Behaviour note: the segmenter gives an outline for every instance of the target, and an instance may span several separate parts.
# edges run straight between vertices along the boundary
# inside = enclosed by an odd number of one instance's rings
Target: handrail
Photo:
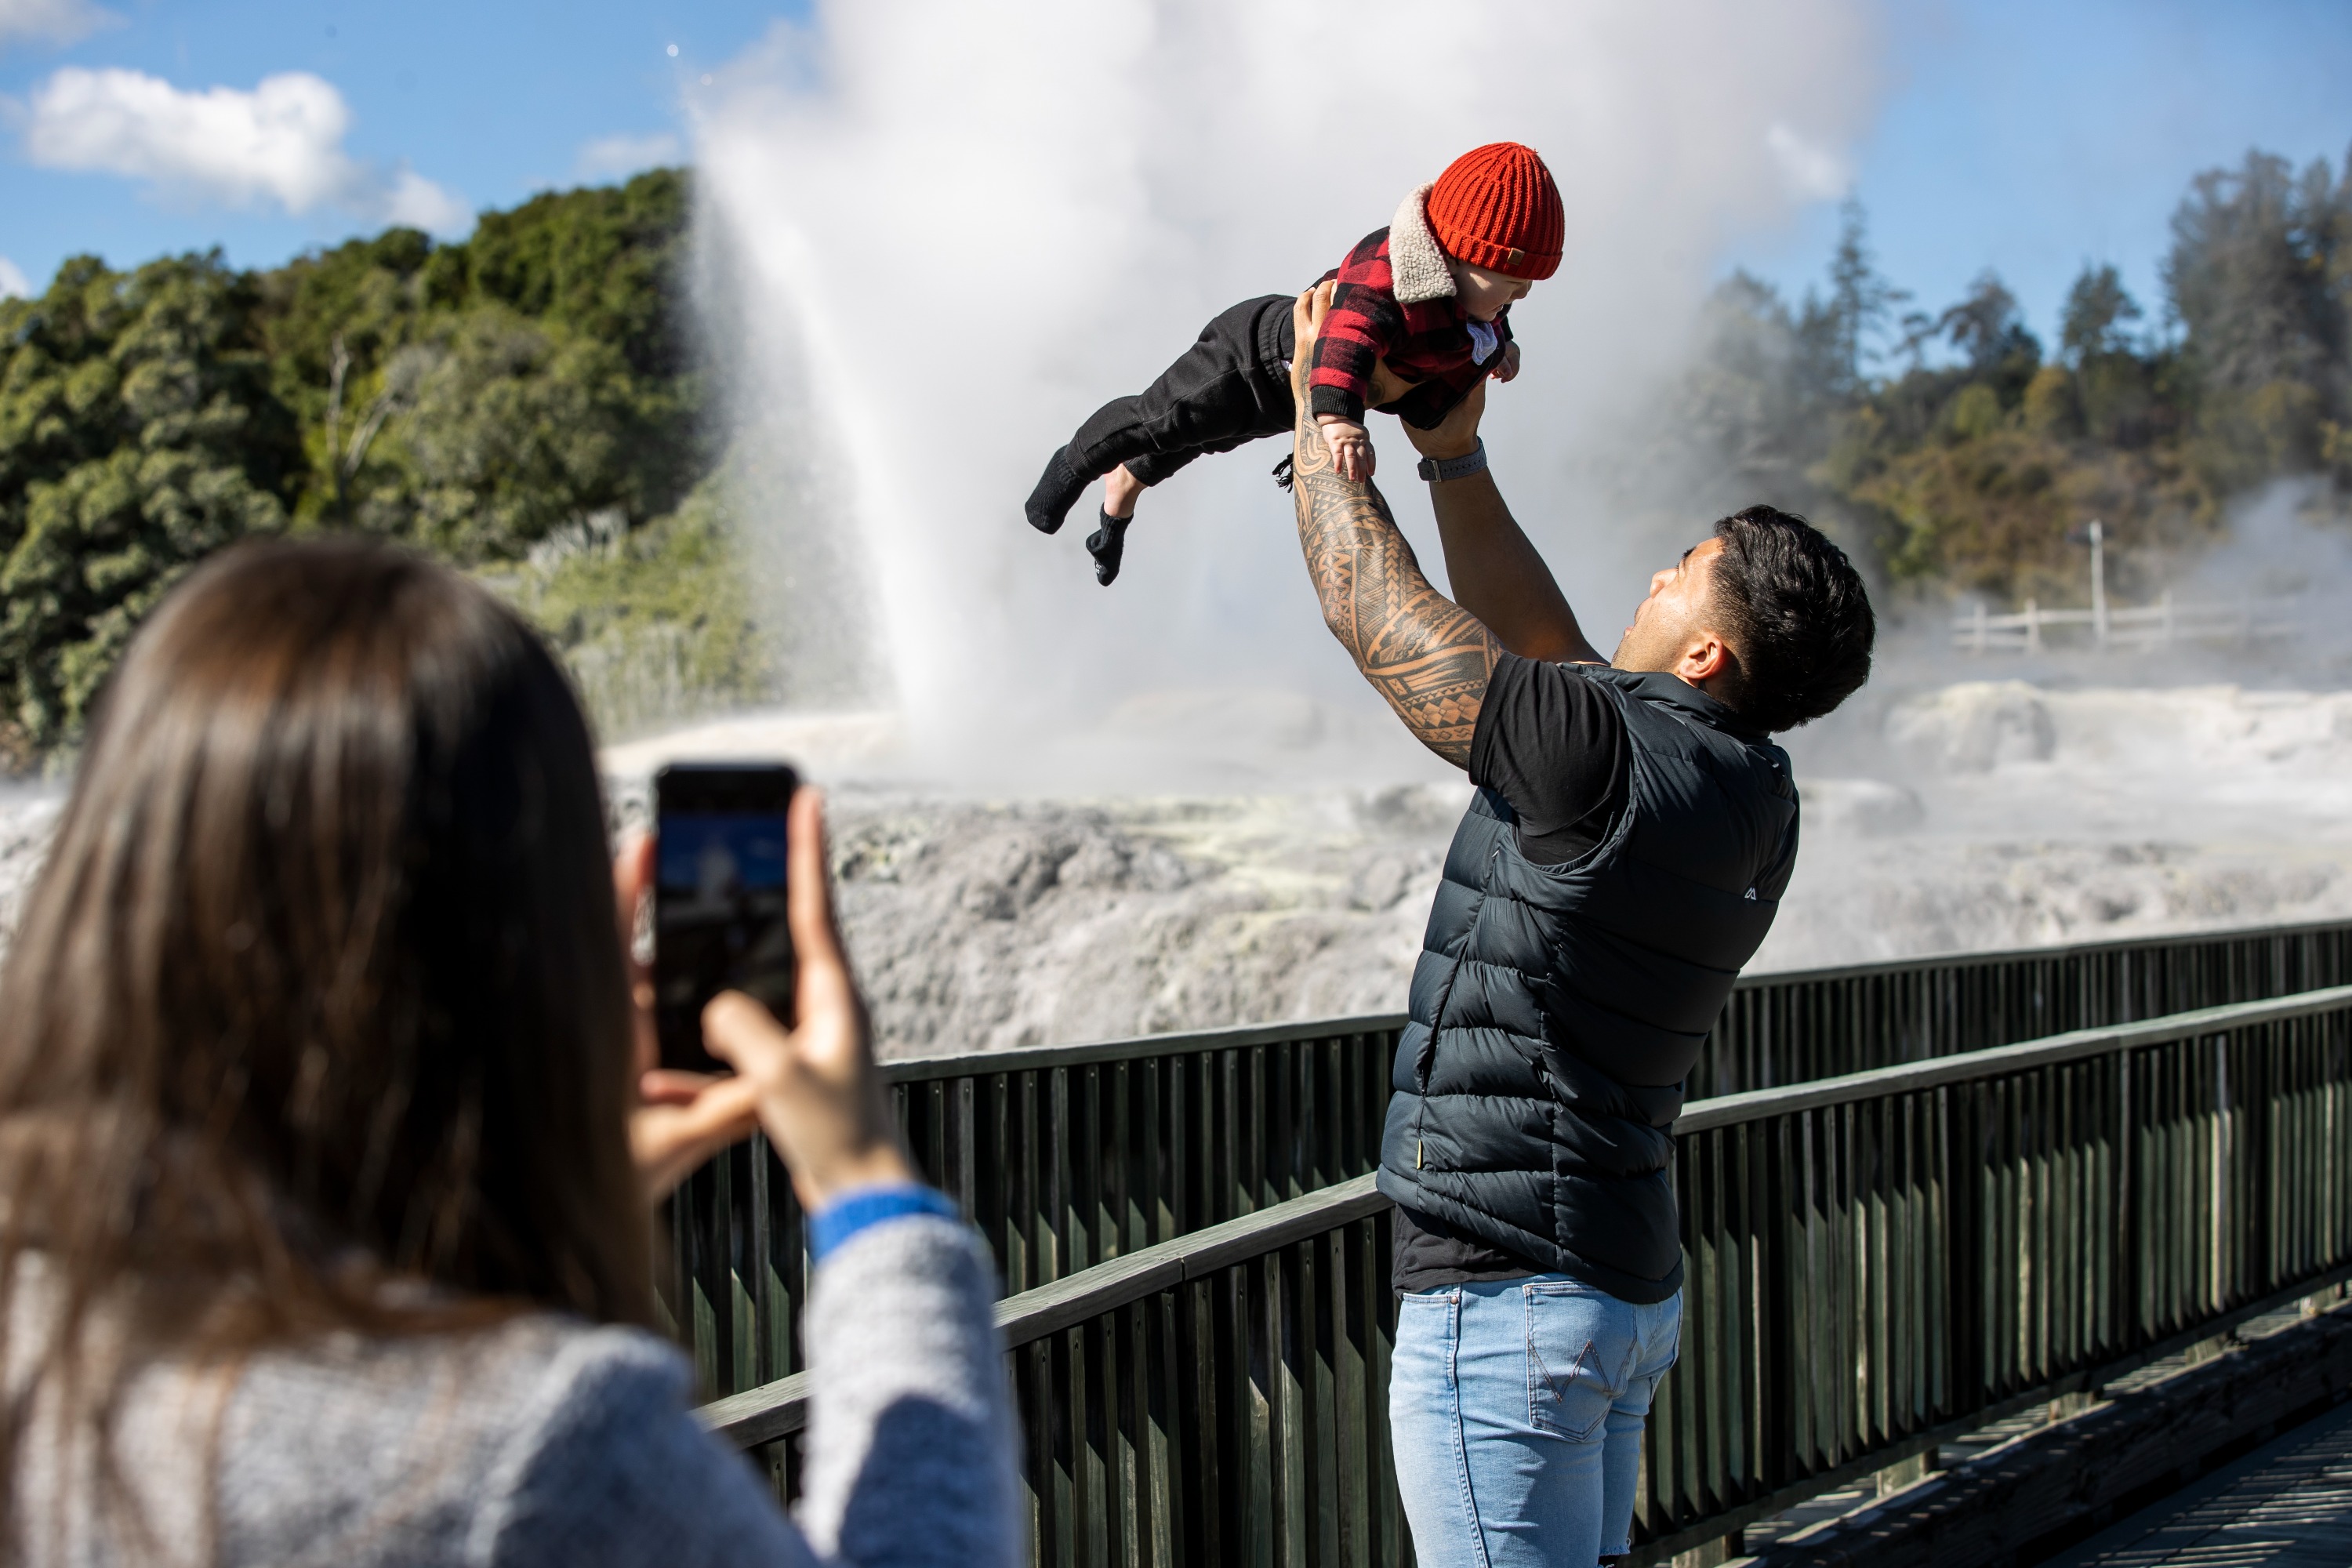
[[[983,1072],[998,1073],[1047,1069],[1128,1060],[1145,1055],[1168,1056],[1402,1028],[1408,1018],[1403,1012],[1309,1018],[1015,1049],[896,1058],[879,1064],[886,1081],[894,1084],[929,1081]],[[2344,929],[2347,921],[2328,920],[2188,931],[2063,944],[1990,950],[1971,950],[1808,969],[1744,973],[1734,985],[1737,992],[1833,982],[1875,974],[1920,973],[1967,967],[1989,967],[2011,962],[2054,962],[2127,951],[2146,952],[2220,941],[2256,941],[2333,932]]]
[[[1774,1115],[1979,1079],[2242,1026],[2311,1016],[2352,1004],[2352,985],[2341,985],[2271,1000],[2218,1005],[2132,1024],[2074,1031],[2053,1037],[1790,1085],[1717,1097],[1689,1103],[1671,1129],[1678,1136]]]
[[[1375,1190],[1376,1173],[1369,1173],[1260,1211],[1126,1255],[998,1302],[995,1321],[1009,1351],[1177,1285],[1376,1212],[1391,1201]],[[803,1372],[706,1405],[695,1413],[706,1429],[743,1447],[772,1441],[804,1427],[811,1373]]]
[[[2351,922],[2343,918],[2156,933],[2134,937],[2114,937],[2081,942],[1984,950],[1962,949],[1916,956],[1806,969],[1744,972],[1735,990],[1834,980],[1874,973],[1926,971],[2022,961],[2065,959],[2135,950],[2145,951],[2225,940],[2260,940],[2326,933],[2343,930]]]
[[[1130,1060],[1141,1056],[1166,1057],[1396,1029],[1405,1025],[1406,1014],[1397,1013],[1269,1022],[1200,1031],[1130,1037],[1103,1041],[889,1059],[878,1064],[886,1082],[893,1084],[928,1081],[983,1072],[995,1074],[1067,1068]]]

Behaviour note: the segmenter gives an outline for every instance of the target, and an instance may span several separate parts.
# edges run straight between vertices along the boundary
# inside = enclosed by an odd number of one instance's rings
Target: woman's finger
[[[705,1007],[701,1018],[705,1044],[709,1052],[742,1075],[757,1076],[791,1048],[791,1037],[769,1009],[740,991],[726,991],[714,997]]]
[[[758,1126],[756,1089],[746,1078],[711,1079],[686,1103],[646,1105],[632,1114],[628,1129],[632,1158],[646,1197],[657,1201],[667,1194],[684,1176],[721,1150],[748,1136]]]
[[[654,1068],[645,1071],[639,1077],[638,1098],[641,1104],[688,1104],[714,1084],[729,1080],[722,1075],[669,1069]]]
[[[635,927],[640,902],[651,885],[656,845],[652,834],[635,830],[625,836],[613,865],[616,910],[624,946],[634,961]]]
[[[832,1009],[856,1008],[856,996],[833,911],[822,793],[805,785],[796,793],[789,807],[787,837],[789,868],[788,921],[794,945],[798,972],[795,992],[797,1023],[803,1023]]]
[[[638,961],[636,942],[637,926],[643,900],[652,887],[656,843],[652,835],[639,831],[625,837],[614,863],[616,916],[633,1008],[633,1054],[635,1066],[641,1072],[653,1068],[660,1059],[649,966]]]

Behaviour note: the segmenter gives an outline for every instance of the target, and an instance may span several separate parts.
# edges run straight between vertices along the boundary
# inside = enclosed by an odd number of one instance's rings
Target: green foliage
[[[268,338],[278,395],[300,416],[310,468],[294,510],[299,521],[349,526],[418,541],[469,563],[514,558],[569,519],[615,508],[635,523],[673,510],[711,464],[700,434],[702,395],[682,307],[689,197],[683,174],[656,170],[618,187],[543,195],[508,213],[487,213],[467,242],[436,248],[415,231],[397,229],[296,261],[263,281],[272,300]]]
[[[163,593],[199,557],[247,533],[278,529],[302,455],[294,425],[268,391],[268,367],[255,332],[253,283],[209,256],[155,261],[126,276],[86,257],[67,262],[43,297],[0,303],[0,755],[18,763],[74,732],[131,630]]]
[[[612,737],[684,713],[764,700],[775,689],[774,651],[754,616],[752,590],[742,565],[725,478],[714,474],[675,513],[632,532],[610,511],[567,524],[543,541],[520,563],[485,570],[481,578],[541,627],[562,653],[602,735]]]
[[[464,563],[513,562],[593,514],[634,530],[677,510],[713,464],[701,435],[702,392],[682,307],[689,191],[678,171],[654,171],[616,188],[543,195],[509,212],[486,214],[468,241],[441,247],[414,229],[395,228],[256,274],[234,272],[215,255],[162,259],[123,274],[89,257],[68,261],[41,299],[0,301],[0,766],[71,742],[129,635],[167,587],[205,554],[249,532],[347,526],[411,542]],[[645,560],[667,563],[688,536],[714,550],[712,527],[688,522],[659,535]]]
[[[2296,176],[2283,161],[2255,153],[2241,169],[2200,174],[2176,216],[2165,276],[2179,341],[2147,341],[2133,331],[2143,314],[2111,266],[2086,266],[2064,302],[2057,361],[2048,363],[2004,284],[1989,272],[1941,314],[1905,316],[1900,374],[1871,374],[1898,291],[1873,270],[1861,209],[1849,203],[1825,297],[1811,296],[1793,313],[1771,289],[1741,273],[1723,284],[1711,306],[1701,361],[1681,389],[1675,418],[1698,462],[1728,477],[1714,505],[1767,499],[1811,512],[1851,542],[1873,545],[1890,576],[2018,596],[2074,593],[2083,568],[2066,532],[2093,516],[2106,522],[2126,592],[2137,545],[2181,546],[2212,535],[2226,498],[2283,475],[2327,474],[2339,507],[2352,498],[2352,157],[2338,176],[2322,163]]]

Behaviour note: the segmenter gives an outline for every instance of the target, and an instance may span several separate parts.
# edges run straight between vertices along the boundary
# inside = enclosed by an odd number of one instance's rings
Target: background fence
[[[2056,643],[2100,649],[2158,649],[2189,642],[2235,647],[2293,637],[2304,631],[2303,604],[2292,598],[2245,596],[2228,602],[2177,602],[2168,590],[2152,605],[2111,607],[2100,602],[2088,608],[2044,608],[2029,597],[2021,613],[1992,615],[1981,602],[1953,617],[1953,647],[1968,654],[2041,654]]]
[[[1682,1360],[1662,1385],[1647,1433],[1636,1520],[1638,1561],[1655,1561],[2021,1408],[2115,1376],[2352,1274],[2352,985],[1695,1102],[1676,1126],[1686,1278]],[[1384,1203],[1361,1176],[1091,1268],[1002,1304],[1023,1420],[1038,1562],[1074,1564],[1408,1563],[1381,1415],[1395,1307],[1387,1287]],[[805,1417],[805,1382],[797,1377],[709,1406],[705,1419],[737,1442],[766,1451],[789,1487],[791,1439]]]
[[[930,1178],[955,1197],[990,1241],[1012,1295],[1328,1186],[1374,1168],[1400,1015],[895,1062],[885,1067],[910,1145]],[[2352,922],[1888,963],[1743,978],[1688,1082],[1693,1100],[1816,1079],[2083,1028],[2352,982]],[[669,1207],[672,1265],[663,1292],[677,1337],[692,1344],[704,1389],[723,1394],[772,1381],[798,1369],[797,1326],[807,1286],[802,1221],[781,1167],[757,1138],[688,1178]]]

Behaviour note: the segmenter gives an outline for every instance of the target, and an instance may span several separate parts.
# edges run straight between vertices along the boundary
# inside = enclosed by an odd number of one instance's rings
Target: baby
[[[1468,152],[1404,201],[1390,227],[1369,234],[1327,278],[1338,283],[1307,377],[1312,413],[1343,477],[1363,480],[1373,472],[1373,452],[1363,421],[1378,366],[1408,385],[1380,407],[1423,429],[1436,426],[1485,376],[1512,380],[1520,361],[1507,321],[1508,306],[1558,269],[1564,245],[1564,213],[1558,189],[1539,156],[1523,145],[1500,142]],[[1203,453],[1226,451],[1257,437],[1290,434],[1297,419],[1289,370],[1294,346],[1291,295],[1270,295],[1244,301],[1212,320],[1191,349],[1140,395],[1115,399],[1096,412],[1050,460],[1024,508],[1032,526],[1053,534],[1092,479],[1108,475],[1099,527],[1086,542],[1099,584],[1114,582],[1139,495]]]

